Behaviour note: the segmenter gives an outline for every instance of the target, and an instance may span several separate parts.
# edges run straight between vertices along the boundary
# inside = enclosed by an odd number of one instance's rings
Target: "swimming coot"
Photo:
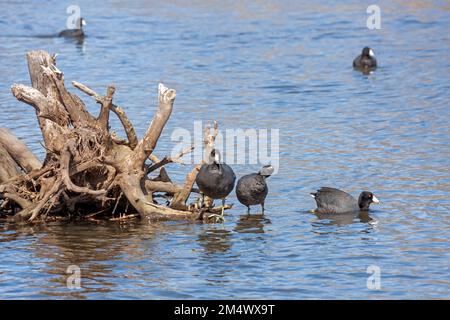
[[[250,213],[250,205],[261,205],[262,209],[262,213],[264,213],[264,205],[265,199],[268,193],[268,187],[266,182],[266,178],[270,177],[273,173],[274,169],[271,165],[267,165],[262,168],[258,173],[254,173],[241,177],[238,181],[236,188],[236,194],[239,201],[248,208],[248,213]]]
[[[372,49],[368,47],[364,47],[361,54],[353,60],[353,67],[364,71],[369,70],[374,70],[377,66],[377,61],[375,57],[374,53]]]
[[[322,187],[315,193],[311,193],[317,204],[317,209],[314,211],[317,213],[343,213],[361,211],[368,211],[371,203],[379,203],[379,201],[372,192],[366,191],[362,192],[357,201],[354,197],[347,193],[338,189],[326,187]]]
[[[207,161],[201,167],[196,178],[196,182],[201,193],[213,199],[222,199],[222,210],[221,215],[217,218],[223,220],[224,207],[226,198],[234,188],[236,177],[231,167],[224,163],[220,163],[220,154],[217,149],[213,149],[210,154]],[[211,216],[217,216],[216,214]]]
[[[83,26],[87,25],[86,24],[85,20],[83,18],[79,18],[77,24],[77,28],[73,29],[68,29],[64,30],[59,33],[59,37],[74,38],[81,38],[85,35],[83,30]]]

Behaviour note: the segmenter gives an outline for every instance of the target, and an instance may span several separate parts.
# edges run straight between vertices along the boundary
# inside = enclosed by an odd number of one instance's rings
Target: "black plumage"
[[[353,67],[360,70],[365,71],[374,70],[377,66],[377,61],[375,57],[374,53],[372,49],[368,47],[364,47],[366,48],[363,48],[362,53],[354,59],[353,63]]]
[[[220,155],[217,149],[213,149],[210,154],[207,163],[202,165],[196,178],[196,182],[201,193],[213,199],[222,199],[222,216],[223,214],[223,207],[225,204],[225,199],[231,192],[234,188],[236,177],[231,167],[224,163],[220,163]]]
[[[75,29],[68,29],[61,31],[58,35],[60,36],[58,37],[75,38],[82,38],[86,35],[84,33],[83,26],[87,24],[83,18],[80,18],[77,23],[77,28]]]
[[[241,177],[238,181],[236,188],[236,194],[239,201],[248,208],[248,214],[250,211],[250,205],[261,205],[262,209],[262,213],[264,213],[264,207],[265,199],[268,193],[268,187],[266,182],[266,178],[270,177],[274,170],[272,166],[268,165],[263,167],[258,173],[254,173]]]
[[[366,191],[362,192],[357,200],[349,194],[341,190],[333,188],[327,187],[322,187],[316,192],[311,194],[315,200],[317,204],[317,208],[315,210],[316,213],[344,213],[362,211],[368,211],[371,203],[379,203],[379,201],[372,192]]]

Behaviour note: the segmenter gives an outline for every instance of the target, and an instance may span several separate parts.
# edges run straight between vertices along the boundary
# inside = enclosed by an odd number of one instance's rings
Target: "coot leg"
[[[222,206],[221,215],[223,219],[224,214],[225,200],[225,198],[223,198],[222,201]]]
[[[250,206],[247,206],[247,210],[248,208],[247,213],[249,216],[250,214]]]
[[[263,201],[261,205],[262,209],[262,215],[264,215],[265,208],[264,207],[264,203]]]

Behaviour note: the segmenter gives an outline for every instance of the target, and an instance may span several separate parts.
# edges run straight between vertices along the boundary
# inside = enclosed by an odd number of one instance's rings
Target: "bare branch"
[[[39,160],[24,143],[11,133],[8,129],[4,128],[0,128],[0,145],[2,145],[10,155],[23,170],[27,172],[41,168],[42,164]]]
[[[75,144],[73,140],[71,140],[66,143],[66,147],[63,150],[63,154],[62,152],[60,161],[61,169],[61,175],[63,183],[66,185],[67,189],[74,192],[87,194],[94,195],[102,195],[106,193],[106,190],[102,189],[98,190],[92,190],[86,187],[81,187],[77,186],[71,181],[69,171],[71,157],[72,153],[71,149],[75,149]]]
[[[182,188],[182,186],[176,185],[170,182],[169,182],[146,180],[145,183],[145,187],[148,193],[149,192],[163,192],[171,194],[174,194],[180,192]]]
[[[101,104],[101,108],[100,113],[98,119],[97,119],[100,124],[100,125],[104,130],[108,131],[109,121],[109,115],[110,109],[112,105],[112,99],[115,92],[115,90],[114,86],[108,86],[106,95],[105,96],[101,98],[100,102]]]
[[[29,219],[30,222],[34,220],[40,213],[51,197],[57,193],[62,184],[61,179],[57,179],[54,183],[51,189],[45,193],[45,194],[42,198],[37,204],[34,208],[29,207],[25,209],[28,211],[27,209],[32,209],[29,212],[31,216]]]
[[[8,151],[4,148],[2,144],[0,144],[0,183],[6,182],[10,180],[10,179],[19,175],[20,174],[20,170],[17,165],[15,161],[11,156]],[[1,193],[1,188],[0,191]]]
[[[161,134],[161,133],[171,114],[173,108],[173,104],[176,96],[176,91],[172,89],[167,88],[161,82],[158,87],[158,94],[159,106],[157,111],[144,137],[138,144],[134,152],[135,158],[134,162],[137,167],[142,167],[145,161],[153,151]]]
[[[191,152],[194,148],[194,146],[191,146],[181,151],[174,157],[170,157],[166,156],[166,157],[150,166],[147,170],[147,174],[148,174],[167,164],[175,162],[178,163],[183,164],[180,160],[184,155]]]
[[[121,122],[127,136],[128,142],[131,149],[135,148],[138,142],[138,140],[133,126],[131,122],[126,115],[123,109],[115,104],[111,103],[110,110],[114,112],[117,116]],[[95,91],[81,83],[74,81],[73,80],[72,85],[88,95],[94,98],[97,102],[101,103],[101,97]]]
[[[182,190],[176,194],[174,196],[170,207],[181,210],[187,209],[186,202],[189,197],[196,179],[198,173],[204,161],[194,167],[192,171],[187,174],[184,185]],[[213,126],[214,130],[211,134],[211,126],[207,125],[204,129],[204,134],[203,141],[205,145],[205,151],[207,150],[211,151],[214,146],[215,139],[218,133],[218,125],[215,120]]]
[[[68,92],[64,84],[64,76],[62,72],[58,70],[54,64],[50,64],[49,66],[42,65],[43,75],[44,75],[53,81],[60,99],[65,109],[68,113],[73,124],[76,126],[81,122],[91,122],[93,119],[91,115],[87,112],[85,107],[81,100],[74,97],[74,95]],[[57,95],[53,94],[56,100]]]
[[[7,190],[9,191],[4,193],[5,198],[7,198],[14,201],[16,203],[23,209],[30,207],[32,204],[32,202],[28,201],[29,200],[23,198],[16,192],[12,190]]]

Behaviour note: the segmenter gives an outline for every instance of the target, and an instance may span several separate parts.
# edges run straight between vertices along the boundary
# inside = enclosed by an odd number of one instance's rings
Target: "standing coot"
[[[364,47],[361,54],[353,60],[353,67],[360,70],[364,71],[368,71],[373,70],[377,67],[377,61],[375,57],[374,53],[372,49],[368,47]]]
[[[274,169],[271,165],[267,165],[262,168],[258,173],[254,173],[241,177],[238,181],[236,188],[236,194],[239,201],[248,208],[248,213],[250,213],[250,205],[261,205],[262,209],[262,213],[264,213],[264,205],[265,199],[268,193],[268,187],[266,183],[266,178],[270,177],[273,173]]]
[[[224,163],[220,163],[220,155],[219,150],[213,149],[210,154],[207,163],[202,165],[196,178],[196,182],[202,194],[214,199],[222,199],[222,210],[220,216],[212,215],[217,217],[221,220],[223,220],[224,207],[226,198],[234,188],[236,177],[231,167]]]
[[[326,187],[322,187],[315,193],[311,193],[317,204],[317,209],[315,209],[315,213],[344,213],[362,211],[368,211],[371,203],[379,203],[379,200],[372,193],[367,191],[363,191],[360,195],[358,201],[354,197],[347,193],[338,189]]]
[[[83,18],[79,18],[81,19],[78,19],[77,28],[75,29],[68,29],[64,30],[59,33],[59,37],[74,38],[83,38],[85,34],[84,33],[83,28],[86,24],[85,20]]]

